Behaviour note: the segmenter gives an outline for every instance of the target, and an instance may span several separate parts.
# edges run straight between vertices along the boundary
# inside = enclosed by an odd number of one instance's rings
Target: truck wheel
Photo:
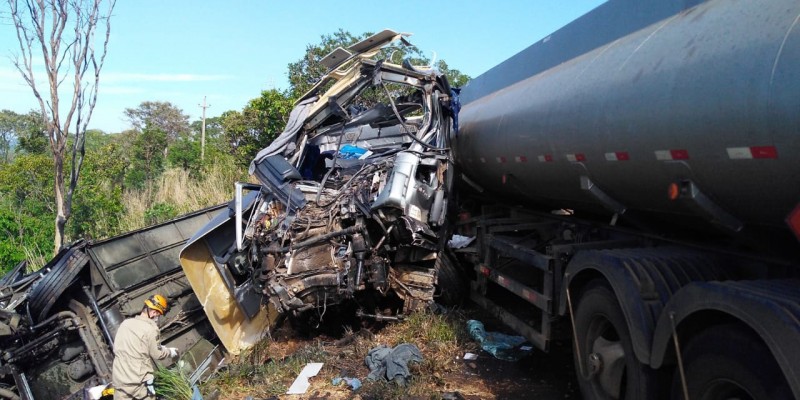
[[[689,398],[693,400],[739,399],[743,400],[792,399],[793,395],[781,370],[769,349],[756,334],[735,324],[726,324],[712,327],[696,335],[685,347],[682,352],[686,375]],[[672,399],[683,399],[683,391],[679,375],[676,371],[672,387]]]
[[[59,298],[73,283],[85,266],[89,261],[89,257],[79,249],[72,247],[51,269],[51,270],[40,279],[31,290],[29,297],[29,308],[31,315],[35,322],[40,322],[46,319],[50,310],[57,302]]]
[[[589,283],[579,300],[575,309],[575,333],[580,348],[573,349],[574,359],[580,388],[584,399],[655,399],[656,374],[650,367],[639,362],[634,353],[628,326],[613,290],[600,280]],[[578,353],[584,366],[580,367]]]

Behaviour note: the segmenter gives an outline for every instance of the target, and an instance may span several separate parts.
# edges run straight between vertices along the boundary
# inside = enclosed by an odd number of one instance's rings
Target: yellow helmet
[[[163,315],[167,312],[168,306],[166,298],[159,294],[155,294],[149,298],[144,301],[145,306],[150,309],[152,309],[158,312]]]

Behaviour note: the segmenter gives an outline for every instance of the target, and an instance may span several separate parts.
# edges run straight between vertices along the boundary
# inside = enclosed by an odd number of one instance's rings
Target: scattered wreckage
[[[223,344],[232,353],[251,346],[282,318],[289,316],[293,321],[318,322],[336,305],[355,304],[358,316],[389,320],[430,305],[439,294],[445,299],[461,296],[459,277],[450,258],[440,252],[448,236],[447,209],[453,177],[448,141],[457,107],[457,97],[444,76],[434,69],[413,66],[406,60],[400,66],[380,57],[390,54],[390,43],[408,44],[402,35],[387,29],[348,48],[337,48],[320,62],[330,71],[306,94],[299,99],[281,136],[257,155],[249,167],[259,184],[237,183],[230,213],[220,214],[193,237],[179,255],[183,269]]]
[[[178,252],[189,237],[223,209],[224,205],[201,210],[158,225],[97,242],[79,241],[61,251],[39,271],[26,274],[26,262],[20,263],[0,280],[0,398],[15,399],[84,399],[84,388],[111,382],[112,350],[113,339],[120,322],[141,312],[144,299],[156,292],[168,297],[171,306],[168,312],[160,321],[162,343],[191,355],[183,358],[198,374],[220,356],[209,340],[214,340],[214,333],[178,262]]]

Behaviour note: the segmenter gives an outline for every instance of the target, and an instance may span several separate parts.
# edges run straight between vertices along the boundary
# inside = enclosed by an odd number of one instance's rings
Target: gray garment
[[[411,375],[408,367],[408,363],[413,361],[420,362],[423,360],[420,350],[414,344],[403,343],[391,349],[382,345],[371,349],[365,359],[366,366],[371,370],[367,378],[372,381],[379,379],[383,379],[401,384],[404,384]]]
[[[249,173],[253,174],[255,170],[255,165],[268,156],[280,154],[287,158],[295,149],[296,136],[305,122],[311,107],[319,98],[315,96],[301,102],[290,111],[289,119],[282,133],[267,147],[258,152],[254,159],[251,163],[249,169]]]

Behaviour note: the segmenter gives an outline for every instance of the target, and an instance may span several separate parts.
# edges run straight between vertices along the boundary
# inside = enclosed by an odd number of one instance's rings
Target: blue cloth
[[[530,353],[531,347],[527,351],[517,348],[527,341],[523,336],[514,336],[496,332],[486,332],[483,323],[474,319],[467,322],[467,329],[470,334],[481,346],[481,348],[499,359],[509,361],[516,361]]]
[[[404,343],[396,346],[391,349],[383,345],[371,349],[365,358],[365,362],[370,370],[370,372],[367,378],[372,381],[380,379],[384,379],[388,381],[393,381],[403,386],[411,375],[408,366],[408,362],[421,362],[423,359],[419,349],[413,344]]]
[[[354,390],[354,391],[360,388],[362,385],[361,381],[357,378],[343,377],[337,377],[332,379],[332,384],[337,387],[340,383],[344,382]]]
[[[203,398],[199,390],[199,388],[197,385],[193,385],[192,388],[193,392],[192,399],[190,400],[203,400]]]
[[[339,154],[340,152],[339,158],[344,159],[359,159],[362,155],[366,154],[367,150],[359,147],[348,144],[346,144],[340,147]]]
[[[458,114],[459,114],[461,108],[460,97],[459,98],[461,88],[451,88],[451,96],[450,109],[453,114],[453,122],[454,132],[456,137],[458,136],[459,128]]]

